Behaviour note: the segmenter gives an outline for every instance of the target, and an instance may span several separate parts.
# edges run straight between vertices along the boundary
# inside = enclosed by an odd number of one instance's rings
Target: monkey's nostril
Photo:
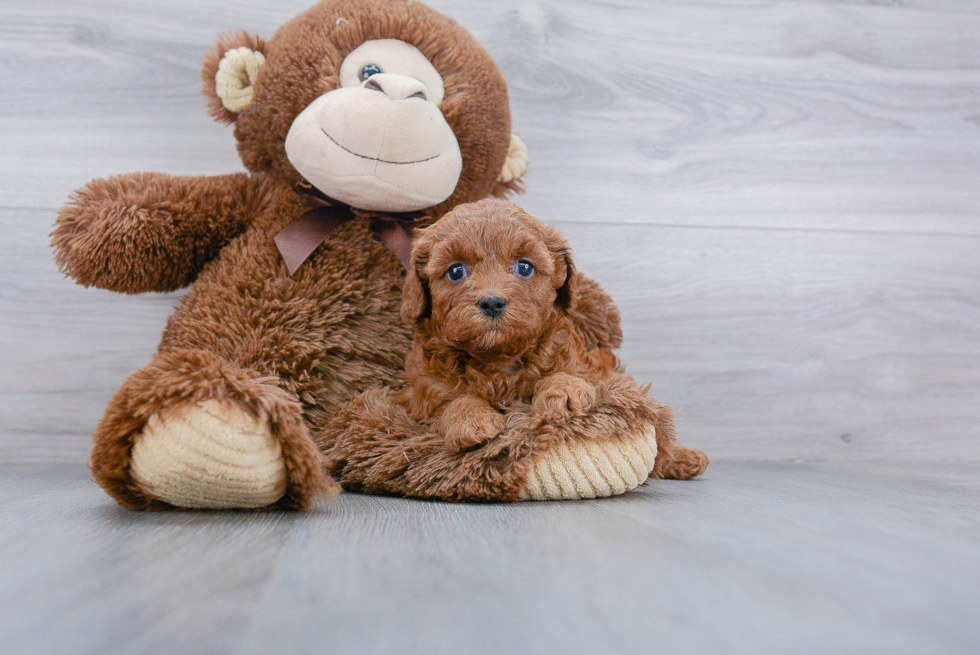
[[[486,297],[485,297],[478,302],[478,306],[485,315],[492,318],[499,316],[504,310],[507,304],[507,300],[495,295],[491,295]]]
[[[379,72],[371,75],[360,84],[362,88],[373,91],[379,91],[386,95],[390,100],[394,101],[418,98],[427,101],[429,100],[428,91],[423,82],[415,78],[403,75],[383,73]]]

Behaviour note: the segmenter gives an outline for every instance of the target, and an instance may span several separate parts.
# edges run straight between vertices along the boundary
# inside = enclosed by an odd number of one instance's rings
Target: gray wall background
[[[531,150],[526,195],[517,200],[540,219],[557,224],[572,241],[581,268],[607,286],[623,311],[626,340],[621,355],[636,378],[652,382],[656,396],[676,409],[683,442],[704,449],[716,460],[793,459],[978,460],[980,448],[980,4],[969,0],[819,1],[560,0],[475,2],[431,0],[430,4],[458,19],[493,53],[510,83],[514,126]],[[115,387],[149,360],[179,294],[130,297],[75,286],[56,271],[47,242],[55,211],[71,191],[91,178],[138,170],[210,175],[241,170],[231,130],[208,119],[198,90],[201,56],[220,30],[245,28],[267,36],[311,0],[27,1],[2,0],[0,18],[0,462],[84,461],[95,424]]]

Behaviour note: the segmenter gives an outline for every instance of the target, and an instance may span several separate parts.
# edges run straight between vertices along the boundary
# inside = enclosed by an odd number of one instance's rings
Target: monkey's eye
[[[362,82],[374,75],[381,73],[381,68],[374,64],[369,64],[364,66],[361,70],[359,74],[359,78]]]
[[[530,278],[533,274],[535,269],[532,263],[526,260],[518,260],[514,265],[513,272],[520,277],[525,279]]]
[[[454,263],[447,269],[446,277],[453,282],[458,282],[464,278],[465,278],[468,273],[466,266],[461,263]]]

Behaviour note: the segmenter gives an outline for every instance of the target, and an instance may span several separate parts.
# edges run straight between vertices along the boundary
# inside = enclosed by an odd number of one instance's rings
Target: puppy
[[[673,427],[670,409],[655,403],[625,374],[611,349],[597,345],[590,350],[571,317],[578,297],[572,252],[559,231],[540,222],[512,203],[486,200],[457,207],[434,225],[416,234],[411,267],[405,285],[401,315],[417,326],[413,347],[405,362],[409,385],[399,393],[399,402],[415,420],[444,435],[450,448],[460,452],[480,445],[506,430],[508,409],[526,403],[543,424],[560,425],[574,417],[584,417],[612,394],[627,394],[641,419],[655,424],[659,450],[653,475],[668,477],[691,477],[701,472],[708,460],[672,471],[668,465],[673,455]]]

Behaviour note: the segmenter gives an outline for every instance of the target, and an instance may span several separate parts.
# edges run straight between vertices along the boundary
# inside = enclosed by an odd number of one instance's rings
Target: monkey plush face
[[[453,205],[519,189],[518,179],[526,167],[526,148],[511,132],[506,85],[490,55],[458,24],[421,4],[407,0],[325,0],[282,26],[268,42],[243,32],[223,37],[208,55],[203,73],[204,89],[216,119],[235,123],[239,152],[250,171],[271,173],[291,184],[305,179],[326,195],[361,209],[388,211],[426,210],[437,217]]]
[[[287,135],[285,149],[290,162],[309,182],[328,195],[351,205],[369,210],[414,211],[436,205],[450,197],[457,184],[462,167],[459,144],[439,108],[445,94],[442,76],[417,48],[397,39],[383,39],[364,42],[345,58],[339,69],[340,87],[318,97],[295,118]]]

